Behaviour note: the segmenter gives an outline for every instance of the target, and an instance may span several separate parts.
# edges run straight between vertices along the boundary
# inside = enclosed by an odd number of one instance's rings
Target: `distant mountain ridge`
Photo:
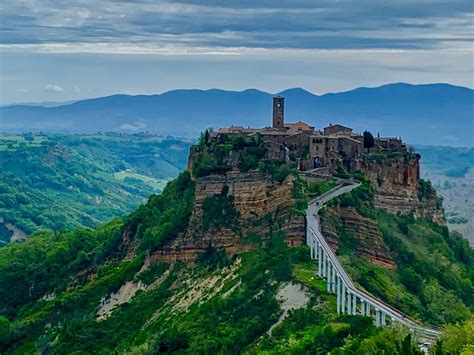
[[[0,107],[0,131],[53,131],[93,133],[99,131],[147,131],[166,135],[196,137],[204,128],[236,125],[260,127],[269,125],[271,121],[271,98],[273,94],[254,89],[240,91],[180,89],[154,95],[127,95],[121,94],[84,100],[53,107],[17,105]],[[431,84],[415,85],[403,83],[395,83],[373,88],[363,87],[344,92],[316,95],[300,88],[287,89],[277,94],[285,96],[285,115],[288,122],[301,119],[319,128],[335,122],[351,126],[357,131],[370,130],[375,134],[401,136],[411,144],[474,146],[474,89],[445,84]]]

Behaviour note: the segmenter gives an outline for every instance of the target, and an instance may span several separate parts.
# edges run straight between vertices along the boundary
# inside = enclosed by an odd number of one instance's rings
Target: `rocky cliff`
[[[305,221],[304,216],[294,211],[295,199],[293,198],[294,176],[289,176],[281,183],[275,182],[268,176],[254,170],[245,173],[233,170],[221,175],[213,175],[197,178],[195,198],[192,215],[186,232],[163,247],[156,257],[161,259],[174,260],[192,260],[209,246],[218,249],[222,249],[231,254],[250,249],[254,242],[253,238],[267,238],[269,233],[280,231],[285,235],[285,239],[289,245],[301,245],[305,238]],[[202,207],[207,198],[222,196],[224,190],[227,197],[230,197],[239,222],[231,225],[216,225],[211,222],[207,230],[204,222],[205,212]],[[229,213],[223,210],[223,214]]]
[[[431,218],[436,222],[441,224],[445,223],[442,205],[434,190],[423,196],[420,193],[420,169],[419,162],[420,156],[412,157],[408,155],[404,157],[396,158],[388,156],[377,160],[364,159],[361,164],[362,171],[367,176],[370,181],[374,191],[374,206],[377,208],[383,208],[392,213],[412,213],[418,218]]]
[[[388,254],[388,252],[383,240],[383,237],[379,230],[376,222],[359,214],[354,208],[337,206],[328,209],[321,218],[322,233],[333,251],[336,253],[342,243],[348,241],[340,238],[355,239],[352,244],[356,245],[356,253],[363,258],[374,265],[385,268],[392,269],[396,267],[395,264]]]

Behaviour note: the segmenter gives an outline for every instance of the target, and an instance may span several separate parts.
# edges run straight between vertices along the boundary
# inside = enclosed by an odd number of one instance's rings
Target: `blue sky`
[[[275,93],[288,87],[301,87],[316,93],[341,91],[360,86],[372,86],[401,81],[416,83],[443,82],[473,87],[474,59],[473,39],[474,29],[473,2],[461,0],[391,1],[382,0],[364,1],[308,1],[304,0],[270,1],[189,0],[179,1],[121,1],[3,0],[0,5],[0,103],[43,101],[62,101],[120,93],[158,93],[177,88],[218,88],[240,90],[252,87]]]

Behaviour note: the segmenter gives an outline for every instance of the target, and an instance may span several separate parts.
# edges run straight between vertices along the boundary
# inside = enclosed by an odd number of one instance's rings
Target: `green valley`
[[[153,193],[159,193],[170,179],[174,178],[185,166],[189,148],[191,142],[186,140],[142,134],[120,134],[109,133],[95,135],[29,134],[0,136],[0,158],[2,169],[0,173],[0,245],[7,243],[10,239],[19,240],[39,229],[45,228],[57,231],[81,226],[90,227],[133,211]]]

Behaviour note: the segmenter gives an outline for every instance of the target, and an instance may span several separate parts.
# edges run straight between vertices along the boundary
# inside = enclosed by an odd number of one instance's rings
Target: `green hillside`
[[[38,232],[24,243],[10,245],[0,250],[0,351],[7,353],[97,353],[106,354],[203,353],[256,353],[271,354],[275,353],[388,354],[417,354],[416,346],[404,330],[393,328],[382,329],[373,327],[371,320],[360,316],[340,316],[335,313],[335,296],[327,293],[324,282],[314,277],[315,263],[310,260],[308,247],[288,248],[278,231],[269,232],[268,238],[251,237],[258,247],[234,257],[209,247],[194,263],[170,263],[149,258],[149,253],[186,229],[194,197],[194,183],[187,172],[166,186],[162,195],[151,197],[148,202],[123,220],[115,220],[94,230],[86,229],[58,233]],[[454,301],[458,304],[451,312],[453,318],[438,319],[438,324],[471,318],[472,294],[472,267],[473,253],[462,239],[450,236],[445,230],[425,221],[406,222],[408,232],[399,224],[403,219],[387,214],[383,218],[393,221],[380,226],[394,239],[412,231],[423,230],[432,243],[416,238],[409,240],[415,256],[409,266],[423,277],[422,286],[430,288],[433,283],[441,295],[450,294],[448,298],[426,302],[426,292],[413,292],[399,272],[384,280],[387,292],[376,285],[380,278],[377,270],[368,270],[366,265],[352,265],[351,272],[361,274],[357,281],[381,297],[389,297],[389,290],[401,290],[419,310],[420,319],[429,319],[430,312],[438,312],[437,303]],[[443,349],[454,352],[468,349],[469,335],[465,330],[473,327],[473,321],[448,328],[444,336]],[[366,187],[354,191],[344,203],[351,203],[361,210],[371,202]],[[430,254],[426,266],[436,262],[437,274],[425,266],[424,274],[413,264]],[[402,242],[389,247],[403,258]],[[362,282],[373,278],[374,282],[366,285]],[[285,309],[289,312],[279,321]],[[440,344],[436,349],[442,353]]]
[[[184,140],[147,135],[99,134],[95,135],[26,134],[22,135],[0,135],[0,159],[2,167],[0,174],[0,218],[4,220],[0,226],[0,246],[10,240],[12,231],[5,227],[9,224],[27,234],[42,228],[56,230],[69,229],[81,226],[90,227],[133,211],[154,192],[160,192],[165,184],[185,168],[190,142]]]

